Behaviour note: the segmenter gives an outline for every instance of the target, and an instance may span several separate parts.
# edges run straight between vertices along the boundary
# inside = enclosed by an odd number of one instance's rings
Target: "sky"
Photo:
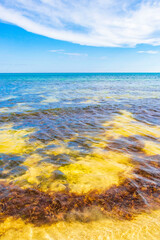
[[[64,0],[0,0],[0,73],[17,72],[160,72],[160,0]]]

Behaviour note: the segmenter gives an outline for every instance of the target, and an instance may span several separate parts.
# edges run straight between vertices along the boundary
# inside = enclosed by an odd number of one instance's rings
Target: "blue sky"
[[[0,0],[0,72],[160,72],[160,1],[154,0],[129,0],[78,0],[67,1],[61,0]]]

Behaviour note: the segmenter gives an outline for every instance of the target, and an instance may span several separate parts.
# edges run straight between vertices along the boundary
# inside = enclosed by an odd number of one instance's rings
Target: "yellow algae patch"
[[[103,100],[103,99],[101,95],[99,96],[94,96],[87,98],[80,102],[81,103],[85,103],[83,104],[88,103],[94,103],[92,104],[97,103]]]
[[[42,148],[44,145],[38,141],[36,142],[29,143],[29,135],[35,131],[36,130],[32,128],[17,130],[18,129],[13,129],[13,124],[7,124],[0,127],[0,153],[7,154],[11,154],[22,155],[25,153],[30,153],[34,151],[39,148]]]
[[[108,142],[105,140],[107,139],[102,136],[99,137],[94,137],[91,139],[95,141],[92,142],[92,147],[103,148],[101,149],[106,148]]]
[[[95,104],[93,103],[98,102],[98,100],[92,99],[87,99],[89,100],[82,101],[79,103],[85,104],[89,103],[90,104]]]
[[[4,125],[0,126],[0,132],[2,130],[11,129],[13,126],[13,124],[2,124]]]
[[[96,189],[97,190],[104,190],[114,184],[119,185],[122,180],[122,176],[123,174],[123,179],[130,176],[130,175],[132,168],[131,164],[129,162],[129,156],[112,152],[108,153],[108,155],[101,152],[96,152],[94,153],[85,157],[81,157],[77,158],[79,159],[76,163],[60,167],[59,170],[63,172],[65,174],[69,187],[72,192],[83,193]]]
[[[40,102],[43,103],[49,103],[58,102],[60,101],[56,98],[51,96],[49,97],[48,97],[42,101]]]
[[[78,156],[79,152],[78,150],[74,150],[67,147],[65,144],[66,143],[71,140],[71,139],[69,140],[64,140],[64,143],[61,142],[61,143],[57,141],[53,142],[53,141],[51,142],[47,145],[45,146],[48,146],[52,144],[60,145],[58,147],[52,148],[51,149],[46,151],[45,153],[49,155],[53,155],[56,156],[60,154],[60,155],[63,154],[71,155],[69,156],[72,157]],[[73,158],[72,160],[74,160]]]
[[[19,177],[14,178],[14,182],[23,188],[33,187],[38,188],[44,191],[51,190],[50,187],[50,186],[54,180],[54,179],[51,178],[52,172],[58,168],[51,164],[43,162],[38,164],[37,163],[36,161],[40,160],[35,155],[35,160],[34,158],[30,158],[30,160],[26,160],[23,165],[28,166],[29,166],[28,171],[27,169],[26,173]],[[32,161],[32,166],[30,166],[31,164]],[[12,180],[13,182],[13,177]]]
[[[41,156],[37,154],[33,154],[25,160],[25,162],[21,165],[23,165],[29,168],[28,169],[24,175],[16,177],[13,180],[12,176],[10,180],[11,180],[16,184],[22,187],[23,188],[27,188],[32,187],[37,188],[43,191],[61,191],[65,189],[66,188],[64,184],[66,184],[66,181],[62,179],[55,179],[54,171],[57,170],[57,166],[55,166],[52,164],[45,162],[39,162],[43,159],[42,158]]]
[[[41,159],[42,161],[42,157],[38,154],[33,154],[31,155],[27,158],[26,159],[24,163],[22,164],[28,167],[32,167],[37,164]]]
[[[137,99],[141,99],[148,98],[147,94],[146,96],[142,95],[144,96],[137,96],[129,94],[125,94],[123,95],[114,95],[114,98],[117,99],[123,99],[124,98],[136,100]]]
[[[61,154],[70,154],[71,150],[66,147],[67,146],[62,145],[62,146],[56,148],[46,151],[47,154],[52,154],[56,155]]]
[[[33,129],[15,130],[11,128],[12,129],[0,129],[0,153],[9,154],[21,154],[25,153],[29,151],[30,152],[33,148],[33,146],[28,144],[27,143],[28,139],[29,141],[28,134],[29,134],[33,132]]]
[[[144,143],[145,145],[143,149],[144,152],[148,155],[155,155],[159,154],[160,156],[160,143],[156,143],[152,141],[145,141]]]
[[[116,139],[122,137],[127,137],[135,135],[148,136],[157,137],[155,138],[160,138],[160,127],[158,126],[154,126],[144,123],[140,122],[133,118],[132,114],[129,112],[125,111],[121,111],[120,114],[115,116],[112,120],[105,123],[103,125],[108,128],[104,135],[105,135],[106,138],[112,138]]]
[[[0,113],[4,113],[10,110],[10,108],[6,107],[2,107],[4,108],[0,108]]]
[[[66,222],[62,221],[48,226],[47,225],[38,227],[34,226],[31,224],[26,224],[23,220],[19,219],[15,220],[10,217],[0,224],[0,230],[1,240],[21,240],[19,239],[28,240],[84,240],[82,239],[89,240],[159,240],[160,232],[160,210],[156,210],[148,214],[144,213],[138,216],[134,219],[130,221],[122,221],[109,218],[104,218],[100,217],[97,221],[92,221],[87,223],[77,222],[78,221]]]
[[[34,166],[34,165],[31,167],[29,169],[23,177],[30,183],[32,184],[37,183],[39,183],[39,181],[37,177],[39,177],[43,178],[43,177],[47,179],[49,178],[51,173],[55,168],[52,164],[45,163],[41,163],[41,164]]]
[[[95,189],[100,190],[104,190],[114,184],[119,185],[124,178],[131,177],[132,166],[129,155],[121,153],[117,153],[112,151],[104,151],[101,149],[95,149],[92,153],[85,156],[77,156],[77,160],[74,164],[65,165],[60,167],[50,163],[39,161],[43,160],[41,156],[37,154],[34,154],[27,158],[23,164],[25,166],[29,168],[24,175],[14,178],[15,183],[23,187],[24,188],[33,186],[38,188],[44,191],[50,190],[51,191],[62,191],[66,189],[66,185],[72,192],[85,193]],[[62,178],[55,178],[54,173],[55,170],[59,170],[63,174],[64,174]],[[54,155],[61,153],[64,153],[64,151],[60,151],[54,150]],[[72,151],[70,151],[70,155],[73,155]]]
[[[97,158],[101,157],[104,161],[108,161],[113,163],[116,162],[114,163],[124,164],[128,166],[131,166],[132,168],[132,165],[130,161],[130,155],[125,153],[119,153],[112,151],[104,151],[100,149],[95,149],[92,155],[94,156],[92,157],[97,157]]]

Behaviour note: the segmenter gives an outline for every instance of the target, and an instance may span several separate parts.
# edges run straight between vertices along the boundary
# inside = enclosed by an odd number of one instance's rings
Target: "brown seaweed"
[[[28,222],[38,225],[47,223],[51,223],[57,221],[67,219],[69,215],[74,212],[76,219],[84,221],[88,221],[89,217],[83,218],[83,213],[87,209],[91,209],[95,207],[103,214],[108,216],[117,217],[121,219],[131,219],[134,215],[146,210],[154,208],[160,206],[160,202],[159,198],[160,194],[160,188],[156,183],[144,181],[143,178],[133,180],[129,179],[125,180],[120,186],[113,186],[109,189],[101,193],[94,191],[90,192],[86,194],[78,194],[69,192],[63,192],[45,193],[35,189],[22,189],[16,186],[12,185],[7,185],[4,181],[0,185],[0,204],[1,218],[12,216],[18,218],[20,217]]]

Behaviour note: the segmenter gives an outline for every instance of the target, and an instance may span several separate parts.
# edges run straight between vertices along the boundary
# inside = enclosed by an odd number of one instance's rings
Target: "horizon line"
[[[160,74],[160,72],[0,72],[0,74],[112,74],[125,73],[123,74],[128,73],[132,73],[134,74],[139,73],[143,73],[141,74],[146,73],[151,73]]]

